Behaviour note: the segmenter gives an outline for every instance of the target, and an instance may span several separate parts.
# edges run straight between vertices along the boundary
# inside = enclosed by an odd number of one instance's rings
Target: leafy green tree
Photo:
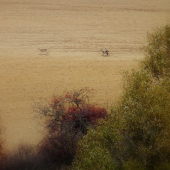
[[[150,36],[150,40],[152,40],[152,47],[149,42],[148,49],[148,54],[140,69],[125,74],[125,82],[122,97],[115,107],[111,111],[111,113],[108,117],[107,121],[102,120],[96,130],[91,129],[85,137],[79,143],[76,158],[73,163],[71,169],[73,170],[96,169],[137,170],[135,169],[144,170],[156,170],[161,169],[168,170],[170,166],[170,91],[170,81],[168,64],[169,66],[169,27],[166,26]],[[158,48],[161,52],[156,51],[156,55],[154,52]],[[157,38],[159,34],[161,38]],[[153,68],[153,63],[155,64]]]
[[[170,26],[168,25],[165,26],[155,30],[156,31],[148,35],[148,43],[145,49],[146,51],[146,57],[143,63],[144,68],[151,72],[153,76],[159,79],[160,76],[166,76],[170,77]]]
[[[89,169],[93,168],[102,169],[122,169],[134,169],[138,167],[138,169],[154,169],[159,166],[165,161],[169,160],[170,152],[170,104],[170,94],[164,86],[151,81],[151,76],[144,70],[133,71],[131,75],[127,76],[128,83],[126,85],[122,99],[112,111],[112,113],[109,117],[107,122],[100,122],[100,126],[96,130],[92,129],[84,138],[80,143],[76,158],[73,164],[74,169]],[[109,167],[103,168],[106,164]],[[96,160],[100,160],[100,162],[96,162]],[[100,168],[98,168],[97,163]]]

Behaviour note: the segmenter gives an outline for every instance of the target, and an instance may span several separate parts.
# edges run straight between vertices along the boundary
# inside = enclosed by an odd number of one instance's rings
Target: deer
[[[108,57],[109,51],[105,48],[103,51],[101,48],[101,53],[102,51],[104,57],[105,53]]]
[[[40,51],[40,54],[38,55],[47,55],[48,54],[48,50],[46,49],[42,49],[38,48],[38,51]]]

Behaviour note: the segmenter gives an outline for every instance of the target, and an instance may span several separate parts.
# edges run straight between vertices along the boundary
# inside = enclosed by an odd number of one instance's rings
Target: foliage
[[[79,143],[79,144],[76,156],[71,168],[73,170],[96,169],[137,170],[135,169],[144,170],[156,170],[161,169],[168,170],[170,166],[170,91],[170,81],[168,63],[169,61],[167,51],[163,47],[169,43],[167,37],[169,36],[168,31],[169,27],[161,28],[160,32],[156,32],[153,36],[153,47],[149,46],[150,52],[143,63],[141,68],[125,74],[125,82],[121,99],[114,108],[113,107],[106,122],[105,120],[100,121],[99,125],[96,130],[91,129],[85,137]],[[159,66],[156,72],[148,61],[152,61]],[[156,47],[160,47],[158,49],[164,51],[155,56],[154,51]],[[164,35],[157,46],[157,35]],[[163,64],[164,59],[168,60]],[[162,59],[158,60],[158,55]]]
[[[170,77],[170,26],[168,25],[165,26],[158,29],[153,33],[152,34],[148,34],[148,44],[145,49],[146,49],[146,57],[143,63],[144,68],[150,71],[154,77],[158,78],[158,80],[160,76],[165,76],[165,75]]]
[[[170,94],[166,87],[166,84],[161,82],[155,82],[152,77],[148,75],[146,71],[140,70],[134,73],[128,78],[129,82],[125,90],[125,94],[122,98],[120,109],[121,113],[123,116],[124,121],[122,124],[123,130],[123,135],[126,139],[125,140],[128,144],[127,148],[131,158],[145,166],[145,168],[150,169],[154,169],[167,159],[169,159],[170,153],[170,147],[169,143],[170,141],[169,137],[170,127]],[[141,80],[139,84],[137,80]],[[168,81],[167,85],[170,83]]]
[[[77,143],[83,136],[87,134],[88,127],[91,126],[95,127],[98,119],[103,119],[107,116],[107,112],[105,108],[101,108],[93,105],[91,105],[87,102],[88,98],[89,89],[80,89],[82,90],[72,92],[62,96],[54,96],[53,100],[49,101],[48,106],[39,106],[39,112],[45,116],[46,120],[46,124],[47,134],[39,146],[40,153],[47,156],[51,160],[59,165],[70,165],[76,153]]]
[[[110,115],[108,121],[100,124],[96,131],[93,129],[86,135],[80,143],[76,158],[73,164],[73,169],[118,169],[155,169],[165,161],[170,160],[170,117],[169,113],[170,109],[170,94],[164,86],[150,81],[151,77],[146,71],[140,70],[139,71],[135,71],[127,78],[129,82],[128,82],[123,96],[120,102],[112,111],[112,115]],[[96,160],[101,160],[97,164]],[[109,167],[104,168],[105,164]]]
[[[116,130],[115,132],[114,124],[108,124],[104,121],[100,121],[96,130],[92,129],[89,130],[87,135],[82,138],[84,139],[80,141],[75,160],[74,161],[71,168],[69,169],[78,170],[85,170],[83,169],[92,170],[100,170],[98,169],[106,170],[110,170],[108,169],[114,170],[115,166],[112,156],[109,150],[111,149],[115,149],[114,146],[114,142],[116,142],[121,139],[120,138],[118,138],[122,136],[118,136]],[[108,144],[109,140],[113,144],[108,146]]]

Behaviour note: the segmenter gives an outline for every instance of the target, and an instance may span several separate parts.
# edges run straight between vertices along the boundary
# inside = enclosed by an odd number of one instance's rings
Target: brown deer
[[[48,50],[46,49],[42,49],[38,48],[38,51],[41,53],[38,55],[47,55],[48,54]]]
[[[103,51],[101,48],[101,53],[102,51],[104,57],[105,53],[108,57],[109,51],[105,48]]]

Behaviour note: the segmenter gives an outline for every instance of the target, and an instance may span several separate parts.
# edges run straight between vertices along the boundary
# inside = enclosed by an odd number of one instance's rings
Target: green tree
[[[156,170],[161,169],[168,170],[170,167],[170,96],[170,81],[168,64],[169,66],[169,26],[165,26],[150,36],[148,41],[152,40],[152,46],[150,42],[147,48],[148,54],[142,64],[141,68],[135,71],[134,69],[131,73],[125,73],[125,82],[122,97],[115,107],[112,109],[107,121],[100,121],[98,128],[96,130],[91,129],[85,137],[79,143],[76,158],[73,163],[71,169],[75,170],[76,169],[82,170],[87,169],[99,169],[134,170],[138,169],[143,170]],[[154,53],[155,49],[157,53]],[[153,68],[153,63],[155,64]]]
[[[155,30],[155,31],[147,36],[148,38],[148,43],[146,47],[145,46],[146,53],[146,57],[143,63],[144,68],[151,72],[153,76],[159,79],[159,77],[163,76],[167,76],[170,77],[170,26],[168,25],[165,26],[160,28]]]

